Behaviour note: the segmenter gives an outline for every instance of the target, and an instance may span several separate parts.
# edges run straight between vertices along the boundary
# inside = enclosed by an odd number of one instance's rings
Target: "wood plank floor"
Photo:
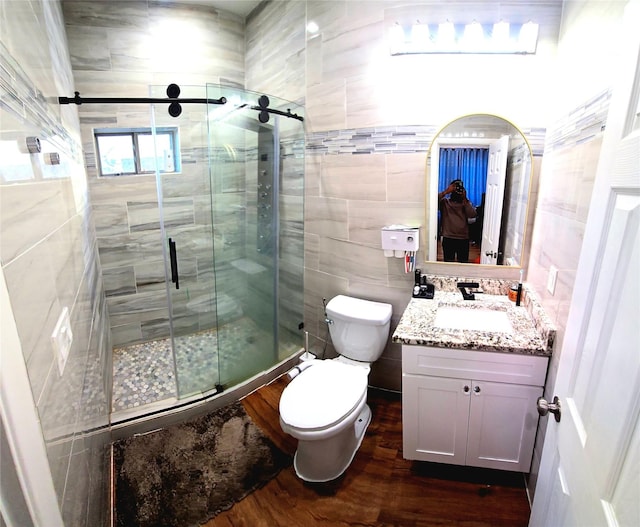
[[[466,527],[527,526],[530,512],[522,474],[403,460],[402,445],[401,401],[399,395],[371,389],[367,398],[374,416],[360,448],[347,472],[335,483],[319,485],[306,484],[297,478],[293,467],[288,467],[266,485],[204,525],[208,527],[279,527],[346,526],[427,527],[457,526]],[[282,450],[294,454],[297,441],[281,431],[278,418],[278,403],[287,378],[283,376],[245,398],[242,403],[256,423]]]

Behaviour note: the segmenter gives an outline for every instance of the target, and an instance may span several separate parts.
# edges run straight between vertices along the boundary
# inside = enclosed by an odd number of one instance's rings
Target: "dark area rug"
[[[276,476],[281,469],[291,464],[291,456],[280,451],[257,427],[246,413],[241,403],[235,403],[199,418],[155,432],[114,442],[114,453],[116,488],[116,525],[122,527],[188,527],[201,525],[222,511],[229,509],[238,501]]]

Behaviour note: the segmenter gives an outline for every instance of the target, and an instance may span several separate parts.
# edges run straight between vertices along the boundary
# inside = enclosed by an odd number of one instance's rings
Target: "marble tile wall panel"
[[[129,28],[109,28],[108,30],[104,29],[106,35],[105,50],[108,50],[110,66],[117,70],[132,71],[143,71],[149,67],[149,62],[152,56],[152,47],[151,43],[152,37],[149,33],[132,32]],[[87,28],[83,26],[70,26],[72,36],[76,31],[81,32],[87,31],[91,32],[93,28]],[[70,48],[76,50],[80,46],[70,43]],[[87,61],[88,69],[100,69],[93,67],[91,63]]]
[[[387,200],[390,202],[406,202],[423,203],[425,191],[426,156],[421,152],[417,153],[400,155],[390,155],[386,156],[387,191]]]
[[[126,203],[108,203],[106,204],[94,204],[93,209],[96,224],[95,226],[97,236],[101,237],[115,235],[122,235],[130,233],[127,218],[127,210]]]
[[[164,198],[190,198],[200,200],[201,205],[207,210],[211,210],[210,192],[211,186],[207,172],[208,168],[200,163],[187,167],[183,167],[183,172],[174,174],[162,174],[162,190]]]
[[[157,200],[150,202],[127,201],[127,212],[130,232],[151,231],[160,229],[160,212]],[[164,220],[165,227],[175,227],[183,225],[189,225],[194,223],[194,208],[192,199],[164,199],[162,203],[162,213]]]
[[[0,218],[2,225],[2,240],[0,256],[3,262],[9,262],[49,234],[53,225],[59,226],[70,218],[75,212],[75,204],[72,185],[69,178],[60,180],[33,182],[17,185],[3,185],[2,192],[0,196]],[[42,217],[48,217],[48,222],[42,222]]]
[[[305,46],[306,2],[272,2],[261,10],[259,14],[247,20],[245,65],[246,71],[246,89],[268,93],[300,104],[304,103],[305,91]]]
[[[169,321],[169,317],[162,317],[157,319],[153,319],[141,322],[142,342],[147,342],[162,339],[167,337],[167,328]],[[185,317],[179,314],[174,314],[171,319],[175,331],[177,335],[187,335],[199,332],[199,324],[198,317],[190,316]]]
[[[100,28],[123,27],[133,30],[144,31],[148,26],[148,19],[149,15],[148,2],[143,0],[121,1],[93,4],[89,2],[73,1],[65,3],[70,5],[63,5],[64,18],[66,26],[80,26]]]
[[[323,40],[323,54],[326,58],[323,62],[323,81],[331,81],[365,74],[370,67],[371,53],[363,53],[363,49],[372,50],[380,48],[387,50],[386,36],[388,28],[382,19],[383,13],[379,10],[377,20],[373,20],[369,17],[362,18],[362,25],[347,27],[333,38],[327,38]]]
[[[111,322],[113,327],[123,324],[141,323],[155,320],[161,318],[167,319],[168,315],[167,299],[165,291],[150,291],[136,295],[116,296],[108,297],[108,305]]]
[[[244,22],[238,17],[203,6],[142,1],[122,2],[101,2],[97,7],[81,1],[70,0],[63,3],[76,89],[84,96],[149,97],[149,86],[176,82],[184,87],[182,96],[205,97],[205,82],[218,82],[223,76],[230,84],[244,84]],[[109,304],[109,309],[115,309],[114,341],[121,345],[128,334],[137,342],[143,336],[157,335],[161,324],[138,320],[134,312],[145,309],[139,305],[149,292],[162,293],[164,276],[155,177],[96,178],[92,136],[94,127],[150,127],[150,110],[148,106],[128,105],[83,105],[80,110],[86,164],[90,176],[90,191],[95,205],[96,226],[98,231],[101,262],[111,280],[125,275],[127,285],[109,291],[130,291],[133,267],[135,293],[129,303]],[[184,173],[163,177],[165,194],[164,213],[173,234],[183,226],[210,222],[210,214],[193,205],[205,204],[201,197],[209,192],[206,166],[201,166],[206,159],[207,131],[203,125],[206,114],[199,108],[186,105],[179,121]],[[182,258],[181,271],[185,280],[196,276],[198,256],[190,259]],[[155,110],[158,125],[176,126],[176,121],[166,115],[166,109],[159,106]],[[200,243],[197,248],[182,243],[183,250],[210,251],[211,242]],[[132,321],[126,322],[122,310],[127,305],[135,306]],[[199,85],[200,94],[192,95],[190,85]],[[152,312],[157,298],[153,296],[149,308]],[[167,31],[177,37],[167,40]]]
[[[143,342],[141,326],[139,322],[131,322],[129,323],[125,323],[121,325],[111,325],[110,329],[112,342],[114,347],[124,347],[130,344],[135,343]]]
[[[327,238],[320,240],[320,260],[319,269],[326,273],[344,278],[365,280],[375,284],[386,284],[387,266],[387,260],[380,249],[356,244],[341,240]]]
[[[50,346],[50,337],[63,307],[57,297],[54,271],[48,264],[49,250],[46,244],[38,244],[20,258],[3,267],[9,292],[12,297],[12,307],[16,315],[16,322],[29,375],[33,398],[36,402],[40,397],[47,377],[53,366],[53,357]],[[41,331],[34,331],[33,328],[41,328]]]
[[[157,193],[155,177],[146,175],[142,176],[99,177],[89,179],[89,187],[93,204],[99,209],[105,205],[118,206],[124,204],[134,196],[141,201],[152,201],[157,198]],[[95,224],[99,224],[98,219]],[[98,214],[96,210],[96,218]]]
[[[105,294],[108,296],[117,296],[135,293],[137,291],[136,284],[136,278],[133,266],[118,267],[103,269],[103,278],[105,290]]]
[[[361,199],[373,201],[385,201],[386,195],[385,165],[383,156],[361,155],[363,156],[327,156],[324,161],[320,184],[322,189],[323,195],[327,197],[347,199]]]
[[[297,335],[294,340],[302,347],[303,339],[301,338],[302,332],[298,330],[299,324],[303,322],[303,312],[302,307],[304,304],[303,295],[303,291],[299,283],[295,290],[289,289],[286,294],[281,294],[282,299],[278,311],[278,319],[279,327],[287,331],[287,335]]]
[[[305,232],[323,236],[328,236],[345,239],[348,239],[348,213],[347,211],[348,201],[343,199],[311,197],[306,198],[306,213]]]
[[[273,272],[267,269],[262,275],[246,282],[247,294],[247,299],[243,307],[244,311],[258,326],[267,331],[273,331],[273,323],[275,319],[275,315],[273,307],[274,298],[273,289]]]
[[[98,238],[98,246],[101,264],[104,269],[121,266],[132,265],[142,261],[152,259],[161,261],[163,257],[162,248],[162,242],[159,231],[147,231],[123,235],[117,235]]]
[[[305,108],[305,115],[307,126],[307,135],[313,130],[341,130],[347,126],[346,115],[346,109],[344,103],[346,96],[346,85],[344,79],[335,79],[319,84],[308,86]]]
[[[420,227],[424,217],[424,205],[419,202],[386,202],[376,207],[375,203],[363,200],[351,200],[349,204],[349,240],[354,243],[360,243],[370,245],[376,248],[381,248],[381,228],[386,225],[399,224]]]
[[[139,263],[134,266],[135,282],[135,290],[141,292],[155,290],[165,290],[166,288],[165,267],[163,259],[158,259],[155,261]],[[182,275],[183,268],[182,261],[180,261],[180,271]]]

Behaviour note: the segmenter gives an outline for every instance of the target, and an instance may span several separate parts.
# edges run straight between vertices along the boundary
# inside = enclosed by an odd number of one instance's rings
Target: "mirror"
[[[436,135],[429,150],[427,160],[427,182],[426,219],[428,242],[426,249],[427,261],[509,266],[520,267],[522,263],[527,221],[529,195],[532,177],[532,155],[530,146],[523,134],[514,124],[498,116],[489,114],[475,114],[457,118],[442,128]],[[439,203],[439,199],[449,200],[453,196],[445,191],[455,179],[461,179],[464,187],[464,195],[476,211],[476,218],[467,218],[467,230],[464,225],[465,217],[472,214],[460,212],[453,231],[448,222],[452,214],[444,212],[445,229],[443,237],[443,213],[438,209],[449,205]],[[466,249],[463,232],[468,236],[469,253],[466,262],[464,256]],[[463,247],[452,259],[450,247]],[[448,257],[445,261],[442,245],[443,240]],[[462,202],[452,208],[462,207]]]

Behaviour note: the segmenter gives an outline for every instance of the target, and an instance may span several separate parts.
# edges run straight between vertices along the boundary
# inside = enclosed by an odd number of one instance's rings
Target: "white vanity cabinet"
[[[524,472],[529,472],[539,415],[536,408],[537,397],[542,396],[547,367],[548,357],[542,356],[436,348],[412,345],[402,345],[403,377],[403,454],[406,459],[410,459]]]

